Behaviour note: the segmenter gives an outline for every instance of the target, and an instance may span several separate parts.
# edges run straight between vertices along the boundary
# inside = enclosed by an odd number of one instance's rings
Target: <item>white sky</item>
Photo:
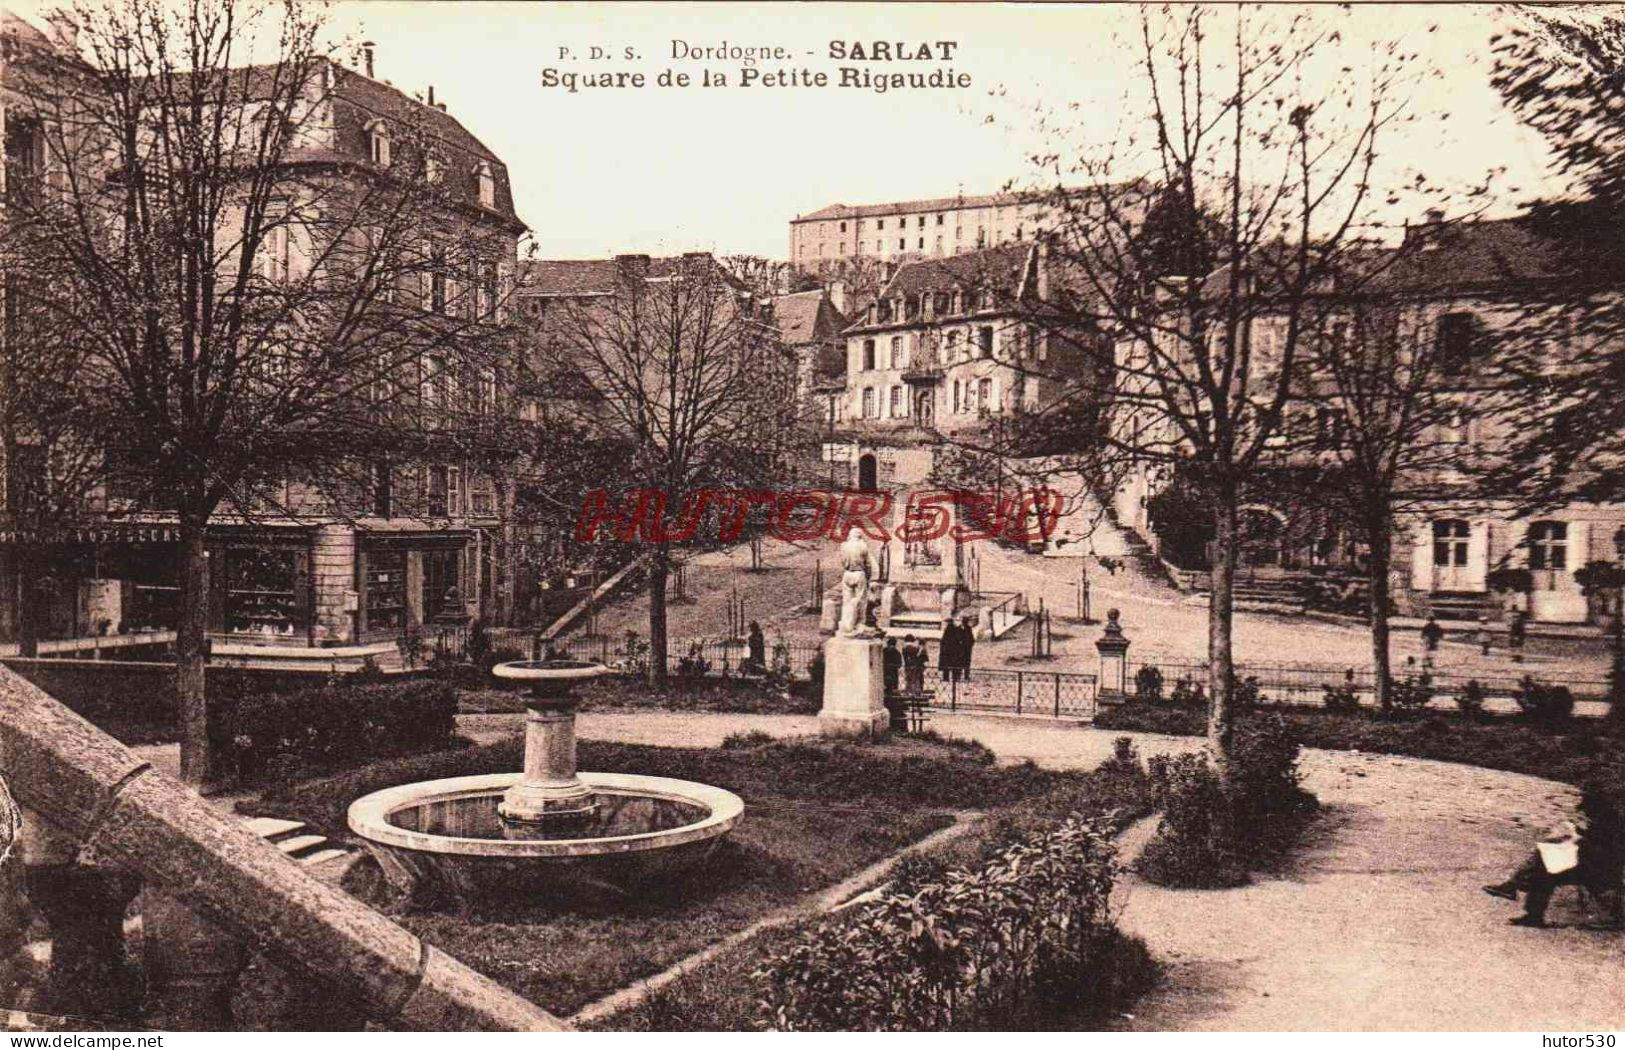
[[[377,42],[377,75],[412,93],[433,86],[454,115],[508,163],[520,217],[532,225],[542,257],[563,258],[703,250],[785,256],[790,217],[827,205],[988,192],[1030,171],[1024,158],[1039,144],[1019,106],[1092,99],[1080,120],[1101,121],[1115,83],[1128,76],[1128,56],[1109,36],[1134,9],[1109,5],[926,4],[893,6],[795,3],[631,5],[341,0],[333,9],[334,29]],[[1540,183],[1546,157],[1539,138],[1506,113],[1488,83],[1489,37],[1495,30],[1490,6],[1378,6],[1356,12],[1359,33],[1401,34],[1419,50],[1421,67],[1439,72],[1429,103],[1451,111],[1448,121],[1430,123],[1391,146],[1393,154],[1425,166],[1433,180],[1468,182],[1504,165],[1503,212]],[[736,70],[739,62],[672,62],[673,38],[699,45],[782,44],[798,57],[785,65],[835,71],[825,52],[830,40],[957,40],[954,68],[973,76],[970,90],[886,93],[834,89],[628,89],[569,93],[540,86],[544,67],[576,72],[641,70],[651,79],[668,65],[695,75],[706,65]],[[632,46],[640,62],[560,63],[557,47],[583,53],[594,43],[615,51]],[[6,0],[22,14],[36,16],[50,0]],[[930,64],[890,63],[892,70],[931,69]]]

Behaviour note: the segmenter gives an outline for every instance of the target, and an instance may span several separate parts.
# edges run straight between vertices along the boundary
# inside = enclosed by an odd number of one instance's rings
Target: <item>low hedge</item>
[[[386,684],[353,686],[331,685],[288,693],[244,697],[232,702],[222,721],[234,765],[240,779],[247,783],[284,780],[298,773],[325,770],[379,758],[445,748],[450,744],[456,727],[457,693],[452,684],[430,680],[417,680]]]
[[[786,949],[768,957],[756,975],[763,985],[759,1018],[766,1027],[787,1031],[931,1031],[1020,1028],[1019,1019],[1030,1010],[1049,1014],[1060,1004],[1076,1009],[1079,979],[1100,972],[1099,957],[1118,937],[1108,912],[1114,872],[1112,829],[1107,823],[1070,819],[1050,830],[1008,845],[979,868],[947,870],[940,879],[884,894],[841,920],[822,923]]]

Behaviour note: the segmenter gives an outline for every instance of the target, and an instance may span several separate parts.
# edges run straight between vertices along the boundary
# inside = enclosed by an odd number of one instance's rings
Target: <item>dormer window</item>
[[[391,145],[387,127],[382,120],[374,120],[367,125],[366,129],[369,141],[369,153],[372,163],[380,167],[388,167],[391,162]]]
[[[482,207],[493,208],[495,191],[494,178],[491,167],[488,162],[482,161],[475,170],[478,186],[479,203]]]

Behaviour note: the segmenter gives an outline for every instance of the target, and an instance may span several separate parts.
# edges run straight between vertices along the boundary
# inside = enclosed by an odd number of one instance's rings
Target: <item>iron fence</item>
[[[784,670],[794,679],[804,680],[812,677],[812,665],[821,652],[821,646],[814,643],[769,641],[764,652],[764,667],[752,667],[747,644],[744,640],[716,639],[672,639],[668,645],[668,669],[674,674],[727,677]],[[640,670],[647,667],[650,647],[643,637],[574,636],[547,642],[547,649],[556,656],[573,659],[592,660],[621,670]]]
[[[1351,687],[1364,703],[1375,704],[1376,676],[1371,669],[1321,665],[1236,663],[1235,672],[1238,680],[1256,679],[1262,698],[1269,702],[1315,707],[1323,704],[1327,688]],[[1471,682],[1476,682],[1487,700],[1512,700],[1522,691],[1524,675],[1459,674],[1417,667],[1396,667],[1394,677],[1401,679],[1410,674],[1427,676],[1436,698],[1446,703],[1463,694]],[[1210,674],[1206,661],[1144,660],[1130,669],[1128,688],[1133,695],[1141,668],[1154,667],[1162,674],[1161,695],[1167,699],[1181,682],[1206,689]],[[1529,674],[1537,683],[1566,685],[1577,700],[1607,702],[1610,684],[1604,679],[1577,679],[1569,675],[1558,679],[1544,679],[1533,669]]]
[[[934,667],[927,667],[924,680],[925,690],[933,696],[932,706],[951,711],[991,711],[1022,715],[1044,715],[1085,719],[1094,717],[1098,693],[1097,678],[1094,674],[1053,671],[972,668],[967,672],[946,672]]]

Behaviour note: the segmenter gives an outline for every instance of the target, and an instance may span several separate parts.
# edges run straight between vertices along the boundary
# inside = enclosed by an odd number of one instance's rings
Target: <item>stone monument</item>
[[[825,643],[824,697],[819,716],[820,732],[827,736],[855,736],[886,732],[890,717],[884,706],[882,648],[879,633],[864,623],[872,583],[876,575],[874,558],[865,540],[855,527],[849,527],[839,552],[841,565],[841,610],[835,637]]]

